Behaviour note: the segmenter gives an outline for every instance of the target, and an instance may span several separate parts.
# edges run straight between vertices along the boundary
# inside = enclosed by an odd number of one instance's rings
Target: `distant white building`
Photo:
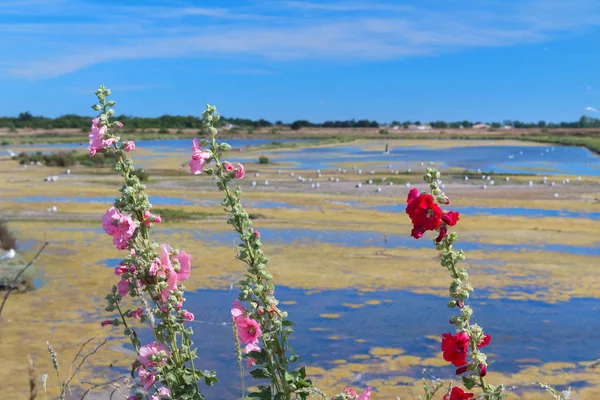
[[[223,126],[222,129],[223,130],[229,130],[233,128],[233,125],[231,124],[227,124]]]
[[[472,129],[485,129],[490,128],[490,125],[482,123],[478,123],[480,124],[474,124],[472,127]]]
[[[513,126],[509,125],[505,125],[501,128],[504,129],[513,129]]]
[[[407,126],[408,131],[409,130],[427,130],[432,129],[430,125],[421,125],[411,124]]]

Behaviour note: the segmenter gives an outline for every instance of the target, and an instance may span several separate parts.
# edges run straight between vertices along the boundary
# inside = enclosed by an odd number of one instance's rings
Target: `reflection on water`
[[[440,343],[430,337],[454,331],[453,326],[447,322],[452,313],[446,306],[447,299],[431,295],[416,294],[408,291],[383,291],[363,293],[353,289],[341,290],[330,290],[308,294],[302,290],[278,287],[276,296],[288,305],[282,305],[296,325],[291,344],[302,357],[301,364],[331,368],[336,366],[335,360],[349,360],[354,356],[364,355],[366,363],[375,361],[371,352],[373,348],[391,348],[404,350],[405,354],[423,358],[438,357]],[[489,353],[502,355],[490,357],[494,360],[493,370],[513,374],[524,366],[549,362],[570,362],[591,361],[590,351],[595,345],[600,324],[596,311],[597,299],[578,299],[551,304],[534,301],[487,300],[483,292],[477,291],[471,303],[476,311],[473,321],[482,325],[492,337]],[[193,325],[202,368],[217,369],[221,383],[205,392],[223,396],[237,392],[239,387],[232,329],[230,323],[230,308],[237,291],[200,290],[186,295],[186,308],[195,314],[197,320]],[[421,375],[421,368],[416,365],[407,371],[385,371],[381,373],[365,372],[356,384],[365,385],[384,376],[404,374],[418,379]],[[431,369],[433,373],[444,371],[448,374],[448,367]],[[143,332],[143,339],[150,340],[149,332]],[[322,315],[338,316],[324,319]],[[555,345],[560,337],[560,346]]]
[[[12,198],[11,201],[22,202],[65,202],[88,203],[103,203],[112,204],[115,200],[115,196],[108,196],[72,197],[58,197],[36,196],[29,196],[25,197]],[[151,196],[150,201],[152,205],[190,205],[197,204],[199,203],[182,198],[158,196]]]

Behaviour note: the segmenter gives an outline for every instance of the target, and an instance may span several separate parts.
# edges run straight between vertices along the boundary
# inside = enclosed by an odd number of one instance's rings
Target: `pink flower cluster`
[[[232,164],[228,162],[224,162],[223,164],[223,168],[228,172],[234,172],[234,175],[236,179],[241,179],[245,177],[245,170],[242,164],[238,163],[237,164],[237,168],[235,168]]]
[[[371,391],[371,387],[367,387],[363,393],[359,395],[358,394],[355,390],[349,387],[348,387],[344,389],[343,394],[347,397],[354,400],[368,400],[370,399]]]
[[[163,366],[170,355],[170,352],[166,350],[164,345],[156,342],[152,342],[141,347],[139,351],[139,355],[138,359],[142,366],[138,370],[138,374],[140,378],[140,382],[147,391],[156,381],[156,373],[155,368]]]
[[[167,302],[171,292],[177,291],[177,283],[188,279],[191,271],[191,256],[181,250],[176,255],[169,244],[164,244],[160,246],[161,250],[160,257],[154,260],[149,269],[149,275],[164,278],[167,285],[160,293],[160,297],[163,303]],[[180,298],[176,307],[180,308],[183,302],[183,298]]]
[[[161,217],[159,215],[155,215],[146,210],[143,215],[144,217],[144,222],[147,227],[149,227],[153,222],[156,223],[161,223],[162,221]]]
[[[211,156],[211,152],[203,151],[200,147],[198,140],[194,137],[192,148],[192,158],[189,164],[191,173],[194,174],[202,174],[205,165]]]
[[[90,132],[88,133],[89,141],[89,152],[90,156],[94,156],[97,152],[102,150],[106,147],[111,145],[116,142],[114,138],[104,139],[104,136],[106,132],[106,126],[99,126],[100,120],[99,118],[94,118],[92,121],[92,126]]]
[[[246,310],[238,300],[236,299],[231,310],[232,319],[236,325],[239,339],[242,343],[246,344],[245,351],[247,354],[253,351],[260,352],[261,350],[258,344],[259,339],[262,334],[260,322],[254,320],[247,316]],[[248,367],[255,365],[256,360],[247,357],[246,362]]]
[[[123,250],[127,249],[129,241],[133,235],[137,226],[136,222],[131,217],[121,213],[118,209],[113,206],[102,216],[102,227],[107,234],[113,237],[113,243],[119,250]]]

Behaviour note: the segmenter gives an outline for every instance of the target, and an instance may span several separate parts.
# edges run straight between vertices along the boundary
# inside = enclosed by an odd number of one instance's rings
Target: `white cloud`
[[[233,57],[251,56],[280,61],[319,59],[331,62],[352,62],[386,60],[404,57],[428,56],[471,49],[547,42],[558,34],[569,33],[600,23],[600,4],[592,0],[527,0],[510,7],[486,8],[485,2],[476,9],[461,10],[458,6],[436,11],[376,2],[350,2],[326,3],[291,1],[271,3],[267,6],[246,6],[237,8],[117,6],[106,17],[90,4],[59,8],[70,16],[89,23],[0,24],[0,31],[6,38],[0,50],[9,56],[4,72],[30,79],[54,78],[100,63],[130,59],[161,58]],[[46,9],[47,15],[57,16],[55,7],[38,7],[35,12]],[[15,43],[29,51],[18,54],[12,49]],[[100,34],[105,32],[102,25],[112,33],[108,41]],[[15,5],[10,11],[16,14],[20,9]],[[256,23],[262,19],[269,20],[264,23]],[[102,19],[89,16],[102,15]]]
[[[597,112],[597,110],[593,107],[589,106],[585,108],[587,109],[585,110],[592,112]]]

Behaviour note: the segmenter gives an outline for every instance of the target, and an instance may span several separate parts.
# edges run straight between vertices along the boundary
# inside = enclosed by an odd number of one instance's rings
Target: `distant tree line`
[[[20,128],[53,129],[75,128],[84,130],[89,128],[91,117],[71,114],[64,115],[57,118],[48,118],[40,116],[34,116],[28,112],[24,112],[15,117],[0,117],[0,128],[16,129]],[[236,126],[257,128],[279,126],[288,126],[293,130],[312,127],[333,128],[379,128],[381,124],[376,121],[364,120],[326,121],[322,123],[315,123],[305,120],[297,120],[290,124],[286,124],[281,121],[271,122],[264,119],[254,120],[250,119],[221,117],[223,118],[217,123],[221,126],[228,124]],[[145,118],[120,115],[115,118],[122,121],[128,129],[200,129],[202,125],[200,117],[192,116],[175,116],[167,115],[151,118]],[[583,116],[577,121],[554,123],[545,121],[533,122],[524,122],[516,120],[505,120],[501,122],[487,122],[493,128],[499,128],[503,126],[511,126],[515,128],[600,128],[600,119]],[[480,122],[474,122],[465,120],[452,122],[442,121],[434,121],[427,124],[436,129],[469,128]],[[410,125],[422,125],[421,121],[394,121],[388,125],[406,127]]]

